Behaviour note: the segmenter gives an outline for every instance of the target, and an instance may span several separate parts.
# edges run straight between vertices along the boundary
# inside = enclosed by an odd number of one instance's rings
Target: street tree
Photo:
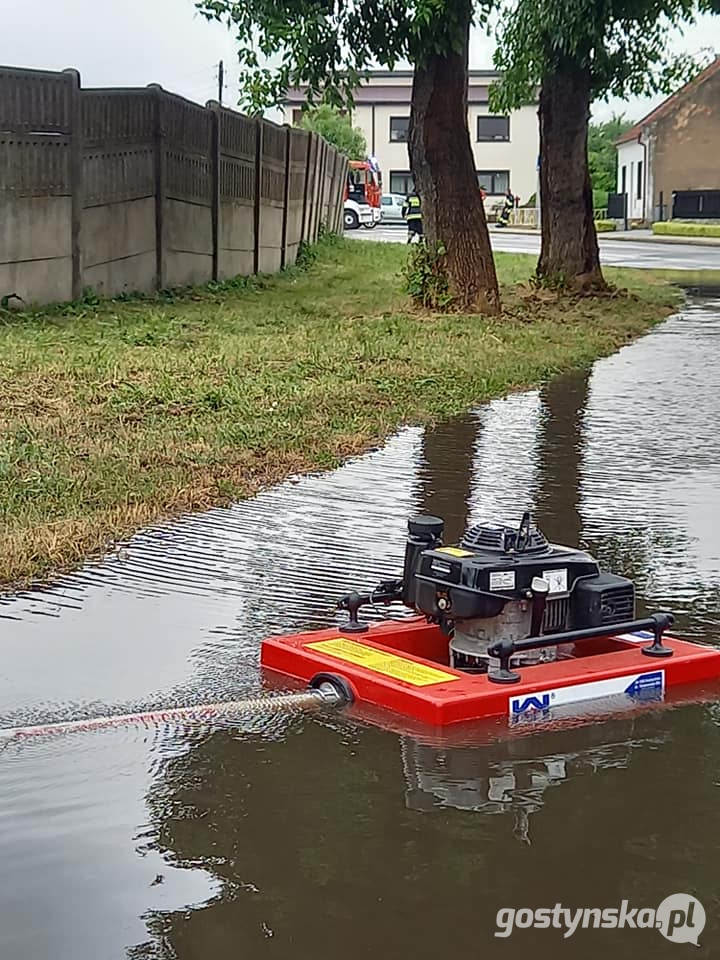
[[[301,121],[301,126],[322,136],[350,159],[359,161],[367,156],[367,143],[363,133],[358,127],[353,127],[348,115],[330,104],[321,104],[304,111]]]
[[[625,119],[624,115],[614,115],[611,119],[600,122],[591,122],[588,131],[588,159],[592,186],[595,197],[605,195],[601,204],[594,200],[594,205],[603,207],[607,206],[607,194],[615,190],[617,161],[616,140],[632,126],[631,122]]]
[[[505,76],[493,93],[495,106],[508,109],[533,101],[539,87],[541,229],[542,239],[537,275],[545,283],[599,291],[605,288],[593,218],[592,192],[588,161],[588,125],[592,100],[614,95],[623,97],[673,90],[696,65],[691,58],[672,56],[667,47],[668,30],[692,20],[696,7],[695,0],[516,0],[503,17],[494,61]],[[707,0],[707,5],[720,5],[720,0]]]
[[[392,68],[399,62],[408,61],[415,67],[408,141],[410,164],[422,201],[425,237],[437,255],[433,264],[447,279],[450,297],[455,306],[495,314],[500,308],[497,280],[482,201],[477,182],[467,122],[468,40],[472,24],[483,21],[493,0],[354,0],[349,4],[293,0],[196,0],[196,6],[208,18],[223,21],[235,32],[243,78],[245,104],[255,111],[282,101],[288,87],[307,85],[309,97],[340,106],[351,102],[352,94],[367,69],[377,64]]]

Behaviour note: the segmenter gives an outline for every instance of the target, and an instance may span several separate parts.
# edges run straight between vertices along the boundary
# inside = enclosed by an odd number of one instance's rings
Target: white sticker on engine
[[[515,571],[496,571],[489,574],[489,590],[506,590],[515,588]]]
[[[619,639],[634,643],[646,643],[655,639],[653,632],[645,630],[635,631],[635,632],[620,634],[616,635],[616,639]]]
[[[549,594],[564,593],[568,591],[568,572],[566,568],[543,571],[542,576],[547,582],[549,586]]]

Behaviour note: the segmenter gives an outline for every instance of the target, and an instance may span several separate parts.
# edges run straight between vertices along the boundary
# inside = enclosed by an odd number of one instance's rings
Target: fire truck
[[[382,176],[377,161],[372,157],[362,161],[350,160],[345,194],[344,217],[344,225],[346,229],[354,229],[362,225],[368,229],[374,228],[381,219]]]

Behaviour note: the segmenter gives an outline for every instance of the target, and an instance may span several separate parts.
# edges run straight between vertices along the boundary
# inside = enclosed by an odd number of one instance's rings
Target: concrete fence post
[[[253,271],[256,275],[259,271],[260,251],[262,180],[263,138],[264,126],[262,118],[256,118],[255,168],[254,216],[254,261]]]
[[[289,215],[290,194],[291,162],[291,127],[285,124],[285,157],[284,161],[285,173],[282,226],[281,249],[281,269],[285,268],[287,256],[287,239]]]
[[[327,142],[323,139],[321,143],[322,150],[321,154],[320,173],[320,184],[316,236],[316,240],[320,233],[321,226],[324,226],[324,212],[326,184],[326,177],[328,146]]]
[[[211,134],[211,162],[210,166],[211,182],[212,248],[212,279],[216,282],[219,278],[220,189],[221,166],[220,161],[220,142],[221,106],[217,101],[208,101],[205,107],[210,110],[212,119]]]
[[[322,161],[324,144],[324,140],[318,135],[316,153],[313,168],[314,180],[313,199],[314,203],[313,210],[313,218],[311,233],[311,238],[313,243],[317,241],[319,228],[320,216],[322,205]]]
[[[338,155],[338,172],[337,195],[335,199],[336,204],[335,227],[335,232],[342,235],[344,223],[344,204],[345,184],[347,177],[347,159],[342,155]]]
[[[342,180],[342,155],[337,151],[335,151],[333,164],[334,166],[334,173],[333,184],[334,192],[332,200],[333,233],[340,233],[340,199],[342,192],[341,188]]]
[[[167,170],[165,146],[165,140],[163,98],[164,91],[159,84],[149,84],[148,87],[154,91],[154,183],[155,195],[155,237],[156,269],[155,284],[156,290],[163,290],[166,284],[164,248],[165,240],[165,232],[164,228]]]
[[[70,101],[70,130],[69,169],[71,204],[71,264],[72,276],[71,287],[73,300],[78,300],[82,295],[81,229],[83,204],[83,132],[81,94],[80,87],[81,81],[79,72],[75,69],[69,68],[62,72],[72,77]]]
[[[308,200],[310,177],[310,160],[312,149],[312,133],[308,131],[305,167],[301,229],[300,233],[302,242],[307,240],[307,228]]]

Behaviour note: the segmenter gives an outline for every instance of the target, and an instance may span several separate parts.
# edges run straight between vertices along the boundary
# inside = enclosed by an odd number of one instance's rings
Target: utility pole
[[[224,63],[222,59],[220,59],[218,67],[218,101],[220,105],[222,105],[223,99],[224,77]]]

